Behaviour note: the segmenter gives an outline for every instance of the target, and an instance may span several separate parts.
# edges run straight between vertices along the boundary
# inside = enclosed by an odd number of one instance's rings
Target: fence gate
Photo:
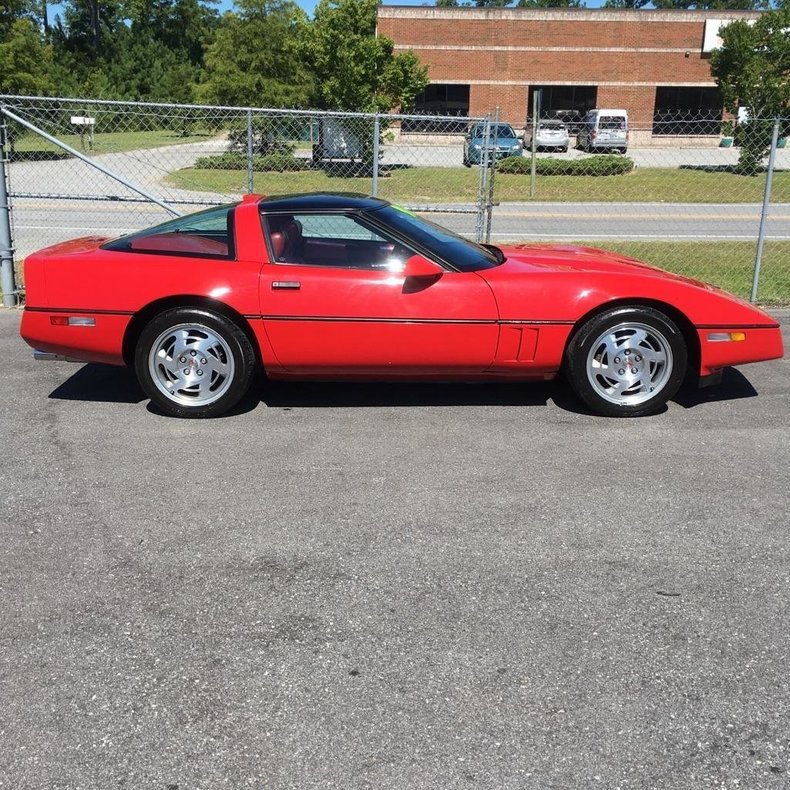
[[[469,123],[488,124],[485,118],[365,114],[125,102],[0,95],[0,115],[6,126],[4,173],[12,206],[13,245],[17,262],[34,250],[75,236],[123,234],[198,208],[232,202],[245,193],[279,194],[318,191],[354,192],[377,195],[417,212],[432,214],[442,224],[470,238],[489,239],[493,182],[487,170],[479,175],[462,167],[464,133]],[[11,239],[4,240],[0,230],[0,255],[11,273]],[[3,279],[3,292],[11,298],[15,289]]]

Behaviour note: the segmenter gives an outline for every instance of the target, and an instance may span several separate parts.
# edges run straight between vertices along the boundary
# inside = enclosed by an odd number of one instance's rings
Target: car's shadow
[[[61,400],[75,400],[93,402],[139,403],[147,397],[139,385],[133,371],[127,368],[98,364],[85,364],[77,369],[71,376],[50,393],[49,398]]]
[[[521,407],[546,406],[549,401],[566,411],[581,414],[592,414],[573,395],[563,382],[452,383],[418,382],[369,382],[267,381],[260,376],[247,396],[225,416],[229,417],[255,410],[261,403],[270,408],[335,408],[457,406],[488,406]],[[117,403],[138,403],[147,399],[132,370],[124,368],[97,364],[85,364],[49,394],[51,399]],[[734,368],[726,368],[720,385],[702,389],[686,387],[673,399],[684,408],[691,408],[702,403],[753,397],[758,393],[744,375]],[[163,414],[158,408],[149,404],[149,412]]]
[[[554,397],[556,386],[552,383],[519,384],[507,383],[387,382],[295,382],[271,381],[265,383],[259,393],[260,401],[273,408],[380,407],[471,406],[545,406],[548,400]]]
[[[728,367],[723,370],[721,383],[710,387],[698,388],[690,386],[682,388],[673,400],[684,408],[690,408],[704,403],[729,400],[734,400],[755,397],[759,394],[749,380],[736,368]]]

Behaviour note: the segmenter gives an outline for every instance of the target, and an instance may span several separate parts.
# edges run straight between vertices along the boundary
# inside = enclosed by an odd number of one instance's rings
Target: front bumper
[[[700,377],[704,379],[719,372],[725,367],[780,358],[784,355],[784,351],[781,327],[777,325],[735,326],[722,326],[697,328],[700,348]],[[728,335],[742,339],[718,339]]]
[[[522,156],[522,150],[514,151],[508,150],[498,150],[494,152],[494,155],[497,160],[501,160],[510,157],[518,157]],[[480,164],[482,160],[482,150],[469,149],[468,162],[475,164]]]

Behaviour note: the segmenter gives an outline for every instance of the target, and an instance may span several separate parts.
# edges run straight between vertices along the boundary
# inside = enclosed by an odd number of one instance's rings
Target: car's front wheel
[[[142,331],[135,351],[135,370],[140,384],[153,403],[171,416],[201,418],[217,416],[230,410],[248,391],[255,369],[255,355],[249,339],[239,326],[221,314],[200,308],[182,307],[164,311],[151,320]]]
[[[580,327],[567,346],[565,368],[568,380],[576,394],[595,412],[607,416],[644,416],[658,412],[677,391],[685,377],[688,355],[684,337],[677,325],[664,313],[649,307],[625,307],[612,309],[592,318]]]

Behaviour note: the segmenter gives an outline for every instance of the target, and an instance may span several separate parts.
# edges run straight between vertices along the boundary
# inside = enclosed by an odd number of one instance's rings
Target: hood
[[[507,257],[501,265],[476,272],[492,287],[502,318],[506,320],[557,323],[572,323],[590,311],[615,300],[650,300],[666,303],[684,315],[694,324],[715,324],[725,320],[738,324],[768,324],[775,321],[744,300],[705,283],[658,269],[622,255],[593,248],[564,245],[538,245],[512,245],[501,250]]]
[[[499,137],[494,146],[498,149],[506,149],[508,150],[512,148],[516,145],[520,146],[520,142],[518,138],[503,138]],[[481,137],[471,138],[470,143],[473,145],[482,145],[487,143],[486,139]]]
[[[565,245],[520,244],[501,248],[507,259],[501,267],[514,275],[519,272],[532,273],[539,271],[568,272],[582,272],[615,274],[620,273],[637,274],[643,277],[653,277],[672,280],[707,289],[711,287],[700,281],[656,268],[632,258],[596,248]]]

